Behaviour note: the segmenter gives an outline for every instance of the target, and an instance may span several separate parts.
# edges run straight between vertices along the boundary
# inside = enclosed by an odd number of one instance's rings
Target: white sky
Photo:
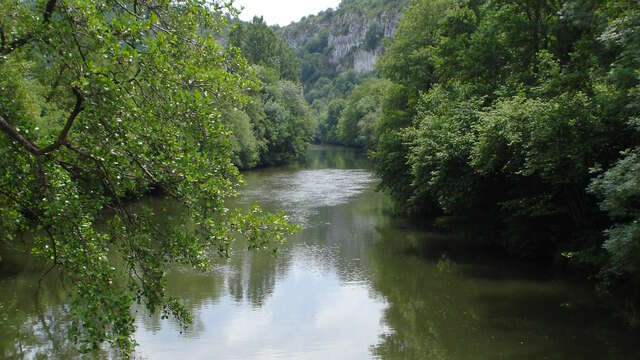
[[[259,16],[263,16],[267,24],[284,26],[305,16],[318,13],[329,8],[337,8],[341,0],[235,0],[233,5],[237,8],[245,7],[240,16],[241,20],[250,21],[255,15]]]

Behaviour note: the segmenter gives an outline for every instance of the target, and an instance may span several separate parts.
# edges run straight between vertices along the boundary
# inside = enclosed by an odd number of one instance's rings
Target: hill
[[[312,60],[324,57],[325,65],[329,65],[333,74],[353,69],[357,73],[368,73],[374,70],[375,62],[385,49],[383,39],[392,37],[403,9],[408,5],[409,0],[344,0],[336,10],[329,9],[318,14],[306,17],[300,21],[287,26],[280,29],[279,33],[285,38],[292,47],[298,49],[302,59]],[[321,76],[307,68],[306,79],[303,68],[303,81],[307,82],[315,80]]]

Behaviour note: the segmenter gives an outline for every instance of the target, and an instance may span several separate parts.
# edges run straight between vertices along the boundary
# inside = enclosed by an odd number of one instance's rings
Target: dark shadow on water
[[[528,280],[535,281],[562,280],[571,281],[576,277],[561,264],[554,263],[551,259],[532,260],[514,257],[483,239],[478,240],[469,235],[452,235],[435,225],[429,225],[417,227],[405,220],[393,219],[393,227],[379,228],[382,238],[392,239],[396,233],[404,232],[404,239],[392,240],[398,242],[399,246],[392,246],[398,255],[415,258],[434,264],[446,259],[457,265],[459,271],[469,278],[492,280]],[[575,280],[582,284],[592,284],[584,280]]]

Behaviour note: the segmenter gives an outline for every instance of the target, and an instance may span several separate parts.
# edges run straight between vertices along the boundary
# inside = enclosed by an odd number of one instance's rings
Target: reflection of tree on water
[[[217,261],[218,266],[214,272],[194,278],[199,280],[195,283],[188,273],[171,273],[168,281],[169,295],[179,296],[192,310],[196,310],[206,302],[211,302],[225,295],[225,289],[233,300],[238,303],[247,303],[256,308],[262,307],[273,293],[277,279],[287,277],[293,261],[305,264],[305,268],[313,268],[319,271],[336,272],[343,282],[365,281],[367,276],[362,269],[362,263],[368,261],[368,250],[375,235],[375,227],[382,215],[379,203],[384,198],[380,196],[357,196],[335,206],[326,207],[316,203],[302,205],[307,206],[316,206],[317,210],[312,220],[299,235],[283,246],[277,256],[267,253],[247,251],[245,242],[239,241],[232,245],[232,255],[230,259]],[[328,166],[352,166],[363,162],[362,157],[355,151],[338,148],[319,149],[317,154],[309,157],[313,163],[312,167],[324,168]],[[282,170],[267,170],[248,173],[248,181],[250,188],[254,182],[262,185],[266,177],[281,175]],[[259,202],[272,210],[278,210],[283,208],[277,196],[272,197],[263,195],[268,202]],[[246,206],[256,199],[251,198],[239,204]],[[198,322],[198,312],[194,311],[196,325]],[[215,286],[216,289],[206,290],[207,286]],[[325,194],[330,197],[338,194]],[[358,172],[353,176],[362,176]],[[174,288],[174,283],[181,284]],[[367,185],[371,181],[367,178]]]
[[[64,305],[65,301],[64,292],[55,275],[48,276],[40,282],[41,272],[36,269],[31,269],[22,274],[0,280],[0,357],[4,359],[41,358],[73,358],[79,355],[75,344],[67,337],[67,329],[69,325],[67,309]],[[106,352],[89,353],[86,357],[106,357]]]
[[[308,254],[310,263],[316,262],[319,267],[323,267],[327,270],[333,270],[343,282],[366,281],[369,276],[364,270],[363,264],[368,262],[372,245],[376,238],[376,227],[380,219],[379,203],[382,198],[368,190],[365,196],[359,196],[352,199],[349,203],[319,209],[318,214],[314,217],[313,224],[300,235],[304,239],[307,250],[302,252]]]
[[[444,289],[429,288],[428,283],[446,287],[440,274],[427,273],[418,258],[405,258],[406,252],[397,245],[420,241],[420,237],[417,233],[402,232],[391,226],[378,228],[382,240],[375,245],[371,263],[374,289],[382,294],[390,305],[385,311],[384,320],[392,332],[381,335],[380,343],[372,347],[373,354],[384,359],[427,359],[431,360],[450,359],[443,345],[436,319],[449,317],[446,314],[450,300],[446,298]]]
[[[278,276],[284,276],[288,268],[288,264],[290,260],[290,253],[287,251],[281,251],[276,257],[274,254],[266,252],[250,252],[243,248],[243,243],[238,243],[234,245],[234,254],[227,263],[227,281],[229,292],[236,302],[240,302],[247,301],[255,308],[263,306],[268,297],[272,294]]]
[[[368,262],[370,245],[376,234],[375,228],[382,217],[380,202],[384,197],[371,193],[367,196],[358,196],[362,190],[354,191],[352,196],[343,198],[341,194],[323,194],[331,199],[337,196],[341,199],[337,205],[325,206],[316,202],[294,202],[298,205],[316,207],[314,215],[301,234],[284,245],[277,257],[267,253],[246,251],[246,243],[239,241],[233,244],[231,258],[217,260],[215,270],[206,274],[196,274],[175,269],[168,276],[168,295],[178,297],[194,313],[194,325],[185,335],[196,337],[205,332],[207,324],[200,319],[200,309],[228,295],[236,302],[249,304],[254,308],[262,308],[272,295],[278,278],[286,278],[294,261],[313,271],[335,272],[343,282],[357,282],[368,281],[362,264]],[[150,205],[163,221],[168,232],[174,223],[182,221],[179,210],[168,201],[154,199],[150,201]],[[355,152],[333,149],[313,165],[322,167],[325,162],[336,164],[356,164],[358,158]],[[164,325],[158,314],[150,315],[139,309],[144,328],[156,334]],[[279,196],[265,196],[270,202],[260,202],[273,210],[283,209]],[[346,172],[344,176],[355,176],[371,190],[373,185],[368,174],[364,177],[360,172]],[[253,173],[259,182],[270,176],[271,170]],[[277,171],[271,181],[288,180]],[[249,199],[248,203],[239,205],[247,205],[255,199]],[[313,178],[313,173],[305,174]],[[273,184],[275,188],[283,184]],[[334,191],[347,190],[338,188]],[[251,187],[251,176],[248,181]]]
[[[185,332],[171,320],[169,322],[178,337],[178,331],[187,336],[196,337],[204,331],[206,325],[199,319],[198,315],[204,306],[215,301],[224,295],[224,277],[221,273],[216,271],[205,273],[198,273],[178,267],[169,272],[167,276],[167,294],[180,299],[181,303],[194,315],[194,320],[192,326]],[[156,313],[150,314],[143,305],[134,307],[138,313],[138,317],[144,329],[149,332],[156,333],[162,329],[163,324],[162,313]]]
[[[537,267],[527,268],[496,259],[481,263],[474,254],[455,254],[453,259],[441,256],[443,248],[450,248],[450,240],[434,237],[429,234],[389,226],[379,228],[382,241],[376,243],[373,252],[370,272],[373,279],[373,286],[389,303],[383,319],[392,331],[381,336],[379,344],[372,347],[373,354],[384,359],[591,359],[627,359],[635,352],[627,344],[634,344],[632,334],[622,335],[617,324],[590,303],[583,302],[580,309],[568,310],[563,304],[578,304],[585,299],[592,299],[591,290],[535,273]]]
[[[231,256],[228,260],[216,254],[212,254],[214,265],[212,271],[201,273],[194,272],[190,269],[186,270],[178,266],[167,274],[167,295],[178,298],[193,315],[194,319],[193,325],[186,331],[185,335],[191,337],[197,337],[205,331],[207,325],[199,318],[200,312],[204,307],[215,303],[228,294],[237,302],[247,301],[255,307],[262,306],[274,287],[279,265],[286,268],[286,258],[276,257],[271,253],[267,252],[248,251],[246,241],[238,240],[231,245]],[[161,226],[169,233],[174,224],[181,224],[184,219],[179,207],[175,206],[169,199],[150,199],[149,202],[161,221]],[[141,306],[136,307],[145,330],[155,333],[161,330],[163,323],[160,313],[150,314]],[[169,320],[176,331],[180,331],[176,324]]]
[[[362,150],[337,146],[311,146],[304,163],[306,169],[321,169],[325,168],[346,169],[366,169],[370,167],[370,162]]]

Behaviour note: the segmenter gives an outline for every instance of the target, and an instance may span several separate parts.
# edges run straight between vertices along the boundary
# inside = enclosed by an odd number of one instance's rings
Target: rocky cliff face
[[[329,61],[336,66],[339,71],[353,69],[359,73],[373,72],[375,63],[384,50],[383,39],[393,36],[402,11],[409,1],[405,0],[386,1],[374,0],[344,0],[337,10],[327,10],[317,15],[304,18],[301,21],[282,28],[279,31],[292,47],[303,50],[312,40],[326,41],[326,53],[329,57]]]

